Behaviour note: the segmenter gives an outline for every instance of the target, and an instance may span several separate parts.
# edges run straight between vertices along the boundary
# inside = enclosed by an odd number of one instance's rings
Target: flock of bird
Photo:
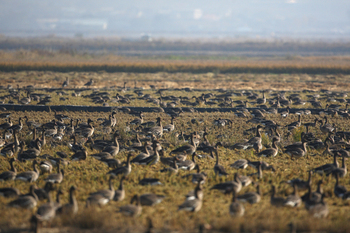
[[[309,148],[325,151],[323,156],[333,155],[333,163],[328,163],[310,170],[308,181],[297,178],[286,181],[295,191],[286,197],[278,196],[275,185],[271,185],[270,204],[277,207],[299,207],[304,203],[306,210],[314,217],[327,217],[329,210],[326,200],[327,196],[322,188],[324,175],[334,177],[334,195],[345,200],[350,199],[350,191],[340,184],[340,179],[347,176],[346,159],[349,155],[350,147],[350,132],[338,130],[339,126],[329,123],[329,118],[337,115],[348,118],[347,108],[342,109],[342,105],[328,104],[322,113],[325,117],[315,116],[313,122],[302,122],[302,117],[311,111],[296,112],[298,120],[284,126],[283,121],[291,115],[289,106],[294,104],[301,105],[306,103],[296,94],[291,94],[287,99],[284,92],[270,94],[271,99],[267,99],[263,91],[263,98],[258,98],[258,94],[251,92],[231,92],[194,96],[194,103],[184,97],[164,96],[165,90],[159,91],[160,99],[142,96],[142,90],[138,90],[134,93],[148,102],[151,99],[162,107],[170,107],[171,123],[163,126],[164,117],[158,117],[153,121],[145,122],[143,112],[134,112],[124,106],[113,112],[105,119],[99,119],[99,123],[88,118],[87,123],[56,112],[52,119],[46,122],[31,121],[25,114],[14,123],[10,112],[3,112],[0,116],[5,120],[0,126],[3,133],[0,143],[1,149],[0,154],[9,162],[10,170],[0,172],[1,189],[0,196],[13,199],[7,203],[8,207],[36,209],[31,221],[38,223],[51,220],[63,214],[73,216],[79,212],[76,194],[79,187],[71,186],[69,203],[63,204],[60,200],[61,190],[56,187],[65,180],[65,170],[69,168],[71,163],[78,163],[90,156],[109,166],[109,188],[91,192],[86,200],[86,208],[97,206],[101,207],[112,201],[121,201],[126,198],[131,198],[131,204],[120,206],[119,212],[129,216],[139,216],[142,212],[142,206],[152,206],[160,203],[166,196],[150,193],[129,197],[130,190],[125,190],[123,184],[135,169],[145,170],[161,162],[166,167],[158,172],[167,175],[177,175],[180,169],[188,171],[181,177],[188,178],[195,184],[194,190],[186,195],[184,202],[177,209],[196,212],[201,210],[204,198],[203,187],[208,179],[229,176],[229,169],[237,169],[233,180],[215,184],[210,189],[232,195],[232,201],[227,210],[232,216],[239,217],[245,214],[244,203],[258,204],[262,198],[259,181],[265,172],[274,172],[278,169],[264,161],[264,157],[275,157],[285,153],[289,155],[291,160],[307,157]],[[179,132],[175,124],[178,118],[195,109],[188,107],[175,107],[179,103],[194,107],[198,104],[210,105],[210,101],[227,108],[234,103],[240,104],[240,110],[236,112],[236,118],[246,118],[247,123],[256,124],[247,133],[254,132],[254,136],[237,143],[219,143],[211,144],[208,139],[211,133],[209,127],[233,127],[234,120],[219,118],[207,124],[200,132],[192,131],[187,135],[183,132]],[[256,156],[256,162],[243,158],[231,162],[230,168],[220,164],[220,147],[224,147],[228,150],[252,150]],[[136,139],[121,143],[121,132],[115,129],[120,122],[119,111],[138,117],[128,122],[125,130]],[[56,155],[42,154],[42,148],[52,146],[61,141],[69,141],[68,146],[72,156],[62,151],[56,151]],[[17,180],[31,183],[28,193],[23,194],[15,187],[5,187],[8,180]],[[213,166],[213,174],[201,170],[196,159],[215,159]],[[182,143],[179,147],[169,149],[169,143],[164,138],[165,134],[171,134]],[[94,100],[111,100],[106,93],[94,92],[84,97]],[[285,146],[284,141],[289,141],[294,132],[305,127],[306,131],[301,133],[299,141]],[[154,178],[145,178],[139,181],[141,185],[159,185],[160,181]],[[16,167],[27,162],[31,162],[34,169],[18,173]],[[250,166],[258,172],[245,176],[241,175],[239,171]],[[316,107],[320,107],[318,94],[314,93],[308,102]],[[317,190],[313,192],[312,179],[316,173],[322,175],[317,183]],[[23,133],[24,129],[33,133],[33,139],[25,142]],[[242,189],[252,184],[256,187],[256,191],[241,194]],[[279,114],[282,120],[278,122],[268,119],[268,114]],[[37,188],[35,184],[39,178],[47,182],[43,189]],[[263,132],[271,139],[272,145],[263,145]],[[104,135],[103,139],[97,139],[95,127],[99,127]],[[126,97],[119,94],[115,97],[119,100],[130,100],[132,93]],[[127,157],[120,162],[118,155],[122,151],[127,151]],[[232,97],[238,95],[247,99],[236,103]],[[199,125],[204,119],[191,119],[191,123]],[[246,105],[254,103],[257,108],[247,111]],[[323,135],[323,139],[317,138],[311,128]],[[113,180],[119,180],[119,189],[114,189]],[[335,98],[334,93],[324,93],[329,98]],[[35,96],[33,92],[27,91],[29,98]],[[285,107],[285,111],[277,111],[280,106]],[[341,158],[343,166],[339,165],[337,158]],[[46,203],[40,204],[39,200],[47,199]],[[308,191],[303,195],[298,194],[303,190]],[[52,196],[56,190],[56,201]],[[284,136],[279,132],[286,131]],[[166,155],[168,149],[172,150]]]

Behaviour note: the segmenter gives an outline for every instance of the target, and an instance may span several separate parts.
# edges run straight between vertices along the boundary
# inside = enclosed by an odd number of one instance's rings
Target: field
[[[271,185],[277,186],[277,196],[285,197],[292,193],[292,188],[283,181],[295,178],[308,179],[308,170],[333,161],[331,155],[322,155],[323,149],[316,150],[309,148],[306,157],[294,160],[280,150],[284,146],[300,140],[301,134],[306,129],[302,126],[292,131],[288,138],[286,125],[297,120],[297,115],[292,114],[287,118],[283,118],[278,114],[265,114],[265,120],[273,120],[282,126],[278,129],[282,135],[279,145],[280,153],[274,158],[259,158],[253,150],[238,150],[228,148],[234,144],[254,136],[254,132],[247,133],[244,131],[257,125],[247,122],[253,116],[239,117],[233,112],[191,113],[185,112],[175,119],[175,132],[165,133],[161,140],[166,157],[172,149],[188,143],[179,139],[175,133],[183,132],[187,134],[196,131],[203,135],[205,127],[209,133],[208,139],[212,145],[219,141],[225,146],[219,147],[220,164],[224,166],[229,174],[227,177],[216,177],[213,168],[215,164],[215,159],[205,158],[196,160],[202,170],[209,174],[204,186],[203,208],[195,213],[177,211],[178,207],[185,199],[185,195],[196,187],[190,180],[181,177],[194,171],[179,170],[178,174],[170,175],[158,172],[166,166],[160,163],[150,166],[132,165],[132,171],[125,183],[126,197],[122,202],[111,201],[105,207],[85,208],[85,202],[90,192],[108,188],[108,167],[90,156],[84,161],[73,161],[65,168],[65,176],[63,182],[55,186],[63,190],[62,203],[68,202],[68,190],[71,185],[76,185],[79,211],[73,218],[57,217],[49,224],[44,222],[42,232],[77,232],[81,231],[96,232],[143,232],[147,229],[148,219],[152,219],[155,232],[197,232],[200,224],[204,224],[206,232],[275,232],[288,231],[288,223],[294,222],[298,231],[313,232],[349,232],[349,202],[336,197],[333,192],[335,178],[313,174],[313,191],[317,182],[321,178],[330,214],[324,219],[314,219],[303,206],[297,208],[275,207],[270,205]],[[159,89],[163,89],[162,96],[188,97],[190,102],[195,103],[193,96],[199,97],[203,94],[213,93],[214,97],[225,93],[244,94],[229,96],[233,101],[248,100],[248,107],[256,107],[255,101],[247,99],[248,92],[257,93],[262,98],[261,90],[265,90],[268,101],[274,99],[277,92],[286,91],[285,96],[300,94],[301,99],[306,101],[306,105],[291,105],[291,108],[312,108],[309,95],[320,94],[319,100],[324,108],[328,104],[342,104],[341,110],[345,108],[345,103],[341,103],[342,99],[348,100],[345,94],[350,90],[348,58],[342,57],[295,58],[292,60],[275,58],[264,61],[260,58],[243,60],[232,63],[232,61],[177,61],[167,60],[162,63],[169,70],[165,71],[146,72],[146,68],[159,65],[160,61],[156,60],[135,59],[113,56],[104,56],[91,58],[53,53],[53,56],[29,51],[22,51],[24,55],[18,58],[20,52],[2,52],[0,57],[1,81],[0,99],[7,104],[10,99],[16,104],[27,95],[23,89],[34,88],[31,93],[50,95],[52,100],[47,105],[133,106],[142,107],[158,107],[155,102],[138,99],[134,87],[142,88],[143,95],[149,94],[154,99],[160,98]],[[221,182],[232,180],[236,170],[229,165],[241,158],[266,161],[276,167],[276,172],[264,171],[262,180],[252,175],[253,180],[259,183],[263,194],[261,202],[253,205],[244,204],[246,214],[238,219],[229,215],[229,207],[232,197],[210,189],[214,185]],[[20,232],[29,230],[29,219],[36,210],[24,210],[6,207],[9,199],[0,197],[0,232]],[[162,202],[152,207],[144,206],[140,216],[134,218],[126,217],[117,212],[119,207],[129,203],[133,194],[154,193],[167,196]],[[89,117],[94,121],[94,140],[112,137],[102,132],[101,119],[107,119],[110,113],[98,112],[59,112],[75,119],[80,119],[85,123]],[[120,133],[118,138],[121,148],[127,147],[130,140],[135,137],[134,128],[126,124],[136,117],[118,110],[116,130]],[[19,117],[27,116],[32,121],[44,123],[54,119],[55,112],[25,112],[3,111],[11,113],[11,117],[16,124]],[[56,151],[63,151],[70,155],[74,154],[68,149],[69,136],[65,135],[62,141],[48,138],[48,143],[40,153],[55,156]],[[112,64],[116,61],[126,67],[144,67],[139,71],[120,72],[113,70],[109,72],[103,71],[103,64]],[[211,66],[215,68],[204,72],[183,72],[177,69],[170,71],[172,66],[188,64],[192,68],[197,62],[199,67]],[[337,126],[337,131],[350,131],[349,120],[338,115],[329,116],[329,121]],[[3,181],[0,187],[16,187],[23,193],[28,192],[30,184],[19,181]],[[222,67],[232,67],[232,64],[242,67],[262,68],[260,72],[221,72]],[[145,121],[154,121],[159,115],[165,125],[170,123],[170,117],[166,114],[145,112]],[[162,184],[158,186],[141,186],[138,181],[144,177],[151,178],[159,178]],[[109,92],[105,101],[97,103],[87,96],[101,92]],[[32,139],[31,131],[25,124],[20,134],[20,140],[28,142]],[[16,163],[17,172],[32,170],[32,162]],[[232,120],[232,124],[220,128],[212,123],[219,118]],[[324,115],[301,115],[302,123],[312,122],[316,117],[321,119]],[[313,73],[300,72],[299,67],[318,70],[320,66],[330,70]],[[286,72],[264,72],[269,67],[289,67]],[[8,170],[9,166],[6,158],[0,157],[0,172]],[[121,103],[114,100],[117,94],[129,97],[131,103]],[[18,97],[8,96],[8,84],[15,90],[19,86],[20,90]],[[263,132],[262,140],[265,147],[272,143],[267,130]],[[326,139],[318,127],[309,129],[317,138]],[[201,103],[196,107],[220,108],[221,100],[211,105]],[[115,158],[125,162],[128,152],[122,149]],[[257,171],[249,167],[244,170],[237,170],[241,175],[247,175]],[[35,185],[44,187],[46,175],[41,175]],[[340,178],[340,184],[350,188],[349,178]],[[61,89],[61,85],[68,76],[70,83],[68,87]],[[256,189],[251,185],[242,189],[241,194]],[[91,78],[95,83],[87,89],[85,85]],[[191,123],[192,119],[203,119],[203,123]],[[98,152],[86,146],[89,155]],[[189,107],[184,103],[177,103],[175,107]],[[114,187],[118,188],[120,176],[114,182]],[[76,67],[88,67],[93,70],[80,70]],[[36,105],[38,101],[31,101],[28,105]],[[81,92],[81,96],[72,96],[77,92]],[[127,90],[122,90],[125,81]],[[72,71],[67,71],[71,63]],[[232,108],[239,105],[233,102]],[[285,106],[278,111],[285,110]],[[0,123],[6,122],[3,118]]]

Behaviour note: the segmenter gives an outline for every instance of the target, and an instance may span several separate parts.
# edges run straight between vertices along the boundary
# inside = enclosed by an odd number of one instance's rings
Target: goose
[[[88,154],[86,149],[84,148],[82,148],[82,150],[76,152],[71,156],[71,160],[73,161],[77,161],[86,160]]]
[[[61,203],[61,198],[60,196],[64,194],[61,189],[58,189],[56,195],[56,202],[54,202],[54,207],[55,205],[56,210],[63,205]]]
[[[246,169],[248,166],[248,160],[244,159],[240,159],[234,162],[234,163],[229,166],[232,167],[236,169]]]
[[[307,143],[303,138],[302,143],[302,148],[297,147],[293,147],[289,149],[286,149],[285,152],[286,153],[291,156],[291,159],[296,158],[300,158],[305,156],[307,152],[306,145]]]
[[[290,107],[288,106],[285,111],[283,111],[280,113],[281,117],[285,118],[288,117],[289,113]]]
[[[324,218],[328,216],[329,212],[328,205],[324,202],[324,198],[325,194],[322,194],[322,198],[320,202],[316,204],[309,206],[309,208],[308,210],[311,215],[316,218]]]
[[[123,174],[124,176],[128,176],[130,174],[131,170],[130,158],[134,155],[131,153],[129,153],[127,157],[127,159],[126,166],[119,167],[115,169],[108,172],[107,174],[113,175],[116,176]]]
[[[105,158],[101,158],[100,161],[108,166],[108,167],[113,168],[118,168],[121,164],[121,162],[117,159],[110,158],[110,159]]]
[[[20,132],[22,130],[23,126],[22,118],[20,117],[18,121],[19,121],[19,123],[15,125],[13,125],[7,128],[8,132],[9,131],[15,132],[14,131]]]
[[[108,202],[114,198],[115,192],[115,191],[112,184],[113,176],[110,176],[109,181],[109,189],[100,190],[89,194],[91,195],[89,196],[97,195],[101,195],[103,198],[107,200],[107,202]]]
[[[273,138],[272,147],[273,148],[269,148],[262,151],[258,153],[258,157],[264,156],[262,157],[275,157],[278,153],[278,148],[276,142],[277,144],[278,140],[277,138]]]
[[[55,183],[61,183],[63,181],[64,175],[64,170],[62,169],[60,169],[60,163],[58,163],[57,166],[58,173],[54,174],[50,174],[45,180],[46,182]]]
[[[168,167],[161,170],[160,171],[160,172],[165,173],[174,174],[178,173],[178,166],[175,159],[173,159],[173,167]]]
[[[172,154],[183,153],[185,150],[187,154],[192,154],[196,151],[197,147],[195,143],[194,138],[195,137],[193,133],[191,135],[191,144],[189,145],[185,145],[173,150],[168,154],[170,155]]]
[[[314,172],[310,171],[309,172],[308,180],[306,181],[302,180],[298,178],[297,178],[290,180],[286,181],[286,183],[290,184],[293,188],[295,184],[296,185],[297,185],[298,190],[307,190],[309,185],[311,185],[312,181],[311,179],[312,175],[312,173]]]
[[[107,152],[111,154],[112,156],[116,156],[119,152],[120,147],[119,146],[118,139],[117,141],[118,134],[116,131],[113,136],[113,145],[109,145],[103,148],[102,152]]]
[[[20,195],[20,191],[16,188],[4,187],[6,188],[0,188],[0,196],[2,196],[8,198],[18,197]]]
[[[159,153],[157,149],[157,143],[153,143],[152,148],[153,146],[154,154],[155,155],[149,156],[137,162],[137,164],[142,165],[154,165],[158,163],[160,159],[160,157]]]
[[[236,217],[240,217],[244,215],[245,209],[243,205],[239,202],[237,201],[236,194],[235,190],[232,190],[232,201],[229,207],[229,211],[230,215]]]
[[[299,195],[298,194],[298,187],[296,183],[294,183],[293,188],[294,189],[293,194],[289,195],[285,200],[283,204],[284,206],[299,207],[301,205],[302,201]]]
[[[125,196],[125,192],[123,184],[124,179],[125,181],[125,176],[121,176],[123,177],[121,178],[119,187],[116,191],[115,189],[115,192],[113,200],[116,201],[120,201],[124,200]]]
[[[113,156],[108,152],[99,152],[101,153],[91,154],[90,156],[98,160],[107,159],[113,159]]]
[[[17,158],[20,161],[25,161],[35,159],[39,156],[41,152],[41,148],[40,143],[41,142],[37,141],[37,147],[35,148],[29,148],[28,150],[24,151],[24,142],[21,142],[21,151],[18,153]]]
[[[331,125],[327,123],[327,118],[325,115],[325,120],[324,124],[322,120],[319,120],[320,124],[321,122],[320,129],[323,134],[324,133],[328,134],[333,132],[335,128]]]
[[[48,155],[49,156],[45,157],[42,158],[49,159],[50,163],[51,161],[52,166],[57,166],[58,162],[59,163],[64,166],[66,166],[71,162],[62,158],[55,158],[51,156]]]
[[[257,169],[257,172],[255,173],[250,174],[247,176],[241,176],[241,179],[240,177],[243,186],[245,186],[249,185],[252,181],[249,177],[250,176],[257,175],[258,177],[258,179],[262,179],[263,177],[262,162],[260,162],[260,163],[256,169]]]
[[[109,115],[109,119],[107,120],[108,119],[103,120],[105,121],[101,123],[100,126],[107,127],[111,127],[113,122],[112,121],[112,115]]]
[[[328,173],[327,176],[330,174],[332,174],[334,176],[339,175],[337,176],[342,178],[345,177],[347,173],[347,169],[345,161],[345,157],[342,157],[342,167],[340,168],[335,168]]]
[[[191,199],[187,199],[178,207],[178,211],[183,210],[192,212],[196,212],[200,210],[202,206],[203,195],[199,195],[202,191],[202,187],[201,182],[198,182],[196,187],[194,191],[195,198]]]
[[[157,185],[162,185],[162,184],[159,179],[155,178],[144,178],[140,180],[139,179],[139,184],[144,186],[148,185],[152,186]]]
[[[339,167],[339,163],[338,163],[336,158],[337,154],[338,153],[334,153],[333,156],[333,163],[329,164],[327,164],[317,167],[313,169],[314,172],[322,175],[322,174],[326,173],[326,174],[331,172],[333,170]]]
[[[66,77],[66,79],[62,84],[62,88],[64,88],[68,86],[69,84],[69,77]]]
[[[13,163],[18,160],[15,158],[11,158],[9,161],[11,169],[8,171],[6,171],[0,174],[0,181],[4,181],[13,180],[16,178],[17,172],[17,171],[13,164]]]
[[[37,196],[39,200],[43,200],[48,199],[48,194],[49,192],[54,190],[52,184],[53,183],[47,182],[46,182],[43,188],[36,188],[34,191]]]
[[[174,121],[175,117],[172,117],[171,119],[171,123],[163,127],[163,131],[170,132],[174,131],[175,130],[175,126]]]
[[[52,201],[51,196],[49,191],[48,194],[48,202],[38,207],[36,214],[42,222],[43,221],[49,221],[53,219],[56,215],[56,206],[54,202]]]
[[[137,118],[133,120],[128,124],[132,125],[141,125],[143,122],[143,118],[144,116],[142,112],[139,113],[139,118]]]
[[[286,126],[288,131],[292,131],[292,130],[297,128],[301,126],[301,115],[298,115],[298,121],[293,122],[285,126],[285,128]]]
[[[251,204],[254,204],[260,202],[261,198],[261,193],[260,186],[258,183],[256,187],[256,192],[247,192],[244,194],[237,196],[237,200],[241,201],[242,202],[247,202]]]
[[[261,98],[259,98],[256,100],[257,104],[265,104],[266,102],[265,92],[263,91],[262,95],[263,93],[263,97]]]
[[[148,148],[149,144],[150,146],[150,142],[146,141],[145,140],[143,147],[144,151],[139,154],[134,158],[131,161],[131,163],[139,164],[139,160],[140,161],[150,156],[150,155]]]
[[[317,191],[315,192],[311,192],[311,186],[312,185],[308,185],[308,192],[306,193],[301,197],[303,199],[301,200],[305,202],[306,205],[307,201],[308,201],[312,200],[312,202],[317,203],[321,201],[321,198],[323,193],[321,185],[323,184],[323,180],[319,180],[317,184]],[[310,194],[311,193],[311,196]]]
[[[274,172],[276,171],[274,167],[273,166],[268,164],[267,162],[263,161],[252,161],[248,160],[248,165],[256,169],[258,169],[258,167],[261,163],[261,168],[263,171],[268,170],[270,170]]]
[[[272,185],[271,190],[272,194],[271,195],[270,201],[271,205],[278,207],[280,207],[284,205],[285,201],[285,199],[281,197],[275,197],[276,191],[276,189],[274,185]]]
[[[93,79],[89,79],[91,80],[86,83],[83,85],[89,87],[93,85],[94,84],[94,80]]]
[[[78,128],[75,130],[75,134],[79,135],[85,138],[88,138],[92,136],[94,132],[94,127],[92,125],[93,122],[89,117],[88,122],[88,126],[86,127],[82,127]]]
[[[195,158],[197,155],[195,151],[192,155],[192,160],[178,161],[177,162],[178,168],[185,170],[186,170],[190,171],[194,169],[195,165],[196,165]]]
[[[124,215],[129,216],[135,217],[140,215],[142,211],[142,207],[140,201],[140,197],[138,195],[134,195],[131,200],[131,203],[127,205],[121,206],[119,210],[119,212],[123,213]],[[136,205],[131,204],[135,201],[136,201]]]
[[[70,125],[68,125],[65,129],[65,133],[66,135],[70,135],[70,136],[74,134],[75,132],[75,128],[73,124],[74,120],[75,119],[70,119]]]
[[[339,175],[337,174],[335,175],[336,181],[334,188],[334,193],[337,197],[342,198],[343,196],[347,191],[347,190],[344,186],[340,185],[339,184]]]
[[[41,161],[39,165],[40,168],[42,173],[47,173],[45,172],[51,173],[52,169],[52,165],[50,161]]]
[[[262,143],[261,145],[262,140],[261,136],[261,132],[260,132],[263,127],[260,125],[258,125],[256,129],[256,136],[251,138],[247,143],[244,143],[247,145],[247,149],[252,148],[256,149],[257,153],[258,152],[262,149]]]
[[[223,176],[229,175],[228,174],[223,166],[219,164],[219,158],[218,151],[216,148],[215,152],[216,156],[216,163],[214,167],[214,171],[216,175]]]
[[[74,140],[73,144],[69,143],[68,146],[73,152],[77,152],[83,150],[84,147],[81,145],[77,143],[76,135],[72,134],[74,135],[70,135],[72,136],[69,138]]]
[[[0,125],[0,129],[2,129],[6,130],[13,125],[11,118],[10,117],[6,120],[8,121]]]
[[[153,127],[144,129],[144,131],[145,133],[157,136],[158,138],[162,137],[163,133],[163,127],[161,122],[161,118],[159,116],[157,119],[157,124],[159,124]]]
[[[151,193],[146,194],[140,195],[140,202],[142,206],[153,206],[160,203],[166,197],[163,195],[158,195]]]
[[[15,179],[17,180],[21,180],[29,182],[34,182],[38,179],[39,175],[40,174],[38,168],[37,170],[36,166],[38,163],[35,159],[33,162],[33,171],[26,171],[19,174],[18,173]]]
[[[192,177],[191,181],[193,182],[191,183],[198,183],[199,181],[203,183],[205,182],[207,178],[207,174],[204,172],[200,172],[200,168],[198,164],[196,164],[194,168],[195,169],[197,170],[197,173],[188,174],[182,177],[184,178],[188,177]]]
[[[76,188],[75,186],[71,186],[69,192],[70,190],[70,194],[69,203],[63,205],[56,210],[56,214],[61,215],[75,215],[78,211],[78,204],[75,196]]]
[[[15,200],[14,200],[9,203],[8,204],[9,207],[23,208],[30,209],[34,208],[37,204],[38,198],[35,193],[34,191],[35,187],[35,185],[31,185],[30,187],[30,191],[28,195],[21,196]]]
[[[140,142],[140,137],[138,133],[137,132],[133,143],[129,146],[129,150],[132,150],[136,148],[134,147],[141,147],[143,146],[141,140]]]
[[[238,194],[242,187],[242,184],[240,179],[240,175],[237,173],[235,173],[233,181],[229,181],[222,183],[217,184],[212,187],[211,186],[211,190],[215,189],[220,191],[226,194],[230,193],[233,190],[235,190],[236,194],[237,192]]]

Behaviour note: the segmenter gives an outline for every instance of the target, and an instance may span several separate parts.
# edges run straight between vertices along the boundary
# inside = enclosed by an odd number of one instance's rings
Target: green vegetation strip
[[[101,71],[110,72],[123,72],[146,73],[166,72],[171,73],[183,72],[194,73],[206,73],[210,72],[217,73],[273,73],[278,74],[293,73],[316,74],[350,74],[350,66],[324,66],[320,65],[310,66],[307,65],[303,66],[277,65],[273,66],[264,66],[225,64],[186,64],[177,64],[173,63],[161,64],[154,63],[150,64],[134,63],[110,64],[94,64],[84,63],[73,64],[51,63],[36,63],[26,62],[22,63],[12,62],[2,62],[0,65],[0,72],[31,71],[44,71],[67,72],[97,72]]]

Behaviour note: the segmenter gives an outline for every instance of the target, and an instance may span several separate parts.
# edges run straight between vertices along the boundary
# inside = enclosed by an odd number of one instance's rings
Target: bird
[[[301,205],[302,201],[299,195],[298,194],[298,187],[296,183],[294,183],[293,188],[294,190],[292,194],[288,196],[287,197],[284,201],[283,205],[285,206],[298,207]]]
[[[33,162],[33,171],[26,171],[21,173],[16,176],[15,180],[21,180],[29,182],[35,182],[38,178],[40,173],[36,166],[38,163],[35,159]]]
[[[77,189],[74,185],[70,187],[69,192],[69,203],[63,205],[56,210],[56,214],[61,215],[73,215],[77,214],[78,210],[78,203],[75,196],[75,193]]]
[[[211,186],[211,190],[215,189],[220,191],[226,194],[231,193],[233,189],[234,189],[236,193],[239,193],[242,187],[242,183],[240,179],[240,175],[237,173],[235,173],[233,181],[229,181],[222,183],[217,184],[212,187]]]
[[[153,206],[160,203],[165,197],[164,195],[159,195],[151,193],[146,193],[148,194],[144,194],[140,195],[140,202],[142,206]]]
[[[337,176],[342,178],[345,177],[347,173],[347,169],[345,161],[347,159],[344,157],[342,157],[342,167],[340,168],[335,168],[328,173],[327,176],[331,174],[334,176],[339,175]]]
[[[54,174],[50,174],[45,180],[46,182],[57,183],[61,183],[63,181],[64,175],[64,170],[62,169],[60,169],[60,163],[58,163],[57,166],[58,173]]]
[[[228,174],[223,166],[219,164],[219,158],[218,151],[219,150],[215,149],[216,158],[216,162],[214,167],[214,171],[216,175],[223,176],[229,175]]]
[[[297,185],[298,190],[307,190],[309,185],[311,185],[312,180],[311,179],[313,173],[314,172],[310,171],[309,172],[308,180],[306,181],[302,180],[298,178],[297,178],[290,180],[289,180],[285,182],[289,184],[293,187],[295,185]]]
[[[64,88],[68,86],[69,84],[69,77],[66,77],[66,79],[62,84],[62,88]]]
[[[195,170],[196,168],[197,173],[193,173],[189,174],[183,176],[183,178],[190,177],[192,177],[192,183],[196,183],[200,182],[204,183],[206,180],[208,175],[204,172],[200,172],[200,168],[198,164],[196,164],[194,168]]]
[[[237,196],[237,200],[241,201],[242,202],[247,202],[251,204],[254,204],[260,202],[261,198],[261,195],[260,186],[258,183],[256,186],[256,192],[247,192],[244,194]]]
[[[174,154],[181,153],[185,151],[186,151],[186,153],[190,155],[191,154],[193,154],[196,150],[197,147],[194,141],[194,135],[192,132],[191,137],[191,144],[182,146],[176,149],[172,150],[169,154],[169,155]]]
[[[275,157],[278,153],[278,149],[277,144],[276,144],[278,140],[277,138],[273,138],[272,147],[273,148],[268,148],[258,153],[258,157]]]
[[[132,198],[130,204],[122,206],[119,208],[119,212],[123,213],[124,215],[129,216],[135,217],[140,215],[142,211],[142,207],[140,202],[140,198],[136,193]],[[131,204],[135,201],[136,201],[136,205]]]
[[[277,197],[275,196],[276,192],[276,189],[274,185],[272,185],[271,190],[271,196],[270,201],[271,205],[278,207],[280,207],[284,205],[285,201],[285,199],[281,197]]]
[[[198,194],[202,191],[202,186],[201,182],[198,182],[196,187],[194,191],[194,198],[192,199],[187,199],[178,207],[178,211],[183,210],[192,212],[196,212],[200,210],[202,206],[203,196]]]
[[[235,190],[232,190],[232,201],[229,207],[229,211],[230,215],[236,217],[240,217],[244,215],[245,209],[242,203],[238,202],[236,197],[236,193]]]
[[[40,221],[49,221],[53,219],[56,215],[56,211],[57,207],[53,201],[52,202],[51,196],[49,191],[48,194],[48,202],[38,207],[36,214]]]
[[[30,209],[34,208],[37,204],[38,200],[38,198],[34,191],[35,187],[35,185],[32,185],[31,184],[29,193],[27,195],[23,195],[14,200],[9,203],[8,204],[9,207],[14,207],[21,208]]]
[[[336,181],[336,182],[334,186],[334,191],[333,191],[335,195],[336,196],[340,198],[344,197],[343,196],[347,191],[347,190],[344,186],[340,185],[339,184],[339,175],[337,174],[335,175]]]
[[[0,188],[0,196],[6,197],[7,198],[18,197],[20,195],[20,191],[16,188],[6,187],[2,188]]]
[[[337,153],[334,153],[333,156],[333,163],[329,164],[325,164],[321,166],[317,167],[313,169],[313,172],[320,174],[324,174],[325,172],[325,174],[329,173],[333,170],[339,167],[339,163],[337,161],[337,157],[336,159]]]
[[[244,144],[247,145],[246,149],[252,148],[256,149],[257,153],[258,152],[262,149],[262,143],[261,143],[262,141],[261,132],[260,132],[263,127],[260,125],[259,124],[256,128],[256,136],[249,139],[249,141]]]
[[[112,176],[110,176],[109,181],[109,189],[105,189],[101,190],[91,193],[90,192],[90,196],[99,195],[102,200],[103,198],[102,203],[107,204],[110,200],[114,199],[115,191],[113,187],[112,180],[113,182],[114,177]]]
[[[83,85],[89,87],[93,85],[94,83],[93,79],[89,79],[91,80],[86,83]]]
[[[131,153],[129,153],[127,157],[126,165],[121,167],[115,168],[117,169],[112,170],[107,173],[108,174],[116,176],[123,174],[124,176],[128,176],[130,174],[131,170],[130,158],[134,155]]]
[[[86,149],[86,148],[83,147],[82,150],[80,150],[76,152],[71,156],[71,160],[73,161],[77,161],[86,160],[88,153]]]
[[[244,159],[241,159],[237,160],[232,164],[229,166],[234,168],[237,169],[246,169],[248,166],[248,160]]]
[[[123,183],[125,179],[125,175],[124,177],[123,175],[120,181],[120,184],[117,190],[115,190],[115,193],[113,199],[115,201],[120,201],[124,200],[125,196],[125,192],[124,188]]]
[[[6,171],[0,174],[0,181],[4,181],[13,180],[15,179],[17,174],[17,170],[14,166],[13,163],[18,160],[15,158],[11,158],[9,161],[11,169],[8,171]]]

